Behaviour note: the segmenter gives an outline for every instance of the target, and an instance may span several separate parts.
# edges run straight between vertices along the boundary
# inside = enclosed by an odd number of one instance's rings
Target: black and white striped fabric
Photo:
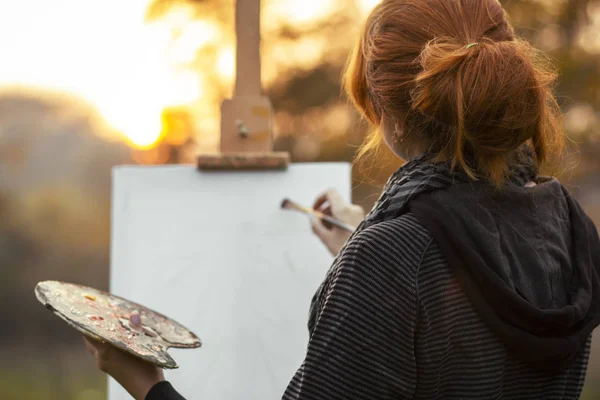
[[[570,366],[558,374],[530,368],[513,355],[481,319],[465,295],[435,242],[411,213],[365,228],[351,240],[330,271],[330,279],[322,295],[324,304],[319,307],[311,331],[306,358],[296,373],[283,396],[283,400],[363,399],[367,400],[434,399],[578,399],[583,386],[591,341]]]
[[[518,360],[481,319],[461,288],[439,248],[429,233],[407,209],[409,201],[422,193],[444,188],[457,181],[469,181],[465,175],[451,172],[447,164],[430,164],[419,158],[408,163],[390,178],[381,197],[338,256],[312,301],[309,320],[310,338],[306,358],[294,376],[283,396],[283,400],[355,399],[578,399],[582,390],[589,353],[590,341],[570,366],[558,374],[534,370]],[[511,174],[514,184],[521,186],[535,178],[536,172],[529,162],[516,165]]]

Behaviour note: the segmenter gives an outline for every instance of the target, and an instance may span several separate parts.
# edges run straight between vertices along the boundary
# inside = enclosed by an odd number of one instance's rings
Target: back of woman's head
[[[517,38],[498,0],[383,0],[369,16],[363,35],[347,67],[345,85],[350,98],[367,119],[376,127],[381,128],[382,117],[398,127],[404,140],[452,162],[453,166],[476,178],[484,177],[499,185],[505,180],[511,156],[527,142],[531,145],[538,165],[542,165],[561,149],[563,138],[560,110],[552,93],[552,86],[556,76],[548,60],[526,42]],[[362,151],[369,151],[382,135],[374,135]]]

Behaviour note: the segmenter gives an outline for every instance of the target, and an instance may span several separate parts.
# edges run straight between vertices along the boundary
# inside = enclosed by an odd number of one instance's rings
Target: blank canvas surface
[[[178,321],[198,335],[204,344],[200,349],[169,351],[181,368],[166,372],[166,378],[189,400],[199,399],[214,400],[279,399],[305,355],[308,333],[306,325],[310,300],[333,260],[322,243],[312,234],[308,217],[296,212],[280,210],[280,203],[285,196],[308,207],[324,189],[335,188],[349,201],[351,168],[345,163],[293,164],[287,171],[243,172],[199,172],[193,166],[118,167],[113,170],[113,194],[110,285],[113,293],[145,305]],[[110,379],[109,400],[131,399],[121,387]]]

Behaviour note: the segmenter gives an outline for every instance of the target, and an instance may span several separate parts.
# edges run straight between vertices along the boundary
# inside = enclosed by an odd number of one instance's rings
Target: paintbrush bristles
[[[288,199],[284,199],[282,202],[281,207],[283,209],[295,210],[306,213],[315,213],[315,211],[299,205],[295,203]]]
[[[288,208],[293,207],[293,203],[288,199],[284,199],[281,204],[281,208],[284,209],[290,209]]]

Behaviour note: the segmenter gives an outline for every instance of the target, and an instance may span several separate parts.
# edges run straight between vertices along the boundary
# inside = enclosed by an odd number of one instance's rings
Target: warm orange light
[[[143,19],[152,0],[62,0],[58,2],[35,0],[18,0],[3,5],[0,20],[0,86],[40,87],[74,94],[93,104],[113,130],[120,133],[134,146],[140,149],[152,149],[170,129],[161,117],[165,109],[181,106],[189,107],[195,118],[194,125],[199,145],[209,148],[216,147],[219,130],[219,105],[224,94],[229,92],[235,75],[235,52],[233,31],[220,26],[217,21],[199,19],[191,7],[174,1],[167,14],[150,23]],[[264,2],[261,21],[267,32],[287,24],[305,26],[324,21],[344,5],[340,0],[270,0]],[[267,82],[279,74],[279,68],[294,65],[310,68],[319,62],[328,45],[327,38],[307,37],[297,40],[282,40],[269,47],[270,53],[265,52],[264,73]],[[354,4],[363,12],[367,12],[380,0],[354,0]],[[184,136],[166,139],[166,143],[180,142]]]
[[[377,4],[381,2],[381,0],[358,0],[358,5],[360,9],[363,13],[369,13]]]
[[[220,75],[227,80],[230,81],[235,77],[235,56],[234,49],[230,47],[221,49],[219,53],[217,63],[217,69]]]
[[[302,25],[312,23],[318,20],[322,20],[332,14],[339,5],[338,0],[276,0],[267,3],[263,10],[263,17],[264,25],[268,28],[271,24],[284,22],[296,25]]]
[[[202,92],[198,75],[180,67],[181,62],[193,58],[195,50],[208,41],[216,39],[218,33],[215,26],[194,21],[190,10],[183,7],[173,10],[173,17],[150,24],[145,23],[144,16],[150,0],[109,0],[101,1],[63,0],[59,3],[34,0],[19,0],[3,6],[0,15],[0,85],[38,86],[73,93],[94,104],[110,126],[127,137],[130,142],[140,148],[152,147],[161,136],[161,111],[168,106],[189,103],[198,99]],[[192,28],[189,33],[173,41],[173,32],[176,28],[184,31],[188,22]]]
[[[185,29],[179,34],[177,39],[173,44],[171,54],[175,62],[183,64],[193,62],[199,51],[206,45],[220,41],[221,37],[221,29],[214,23],[207,21],[196,20],[185,24]]]

